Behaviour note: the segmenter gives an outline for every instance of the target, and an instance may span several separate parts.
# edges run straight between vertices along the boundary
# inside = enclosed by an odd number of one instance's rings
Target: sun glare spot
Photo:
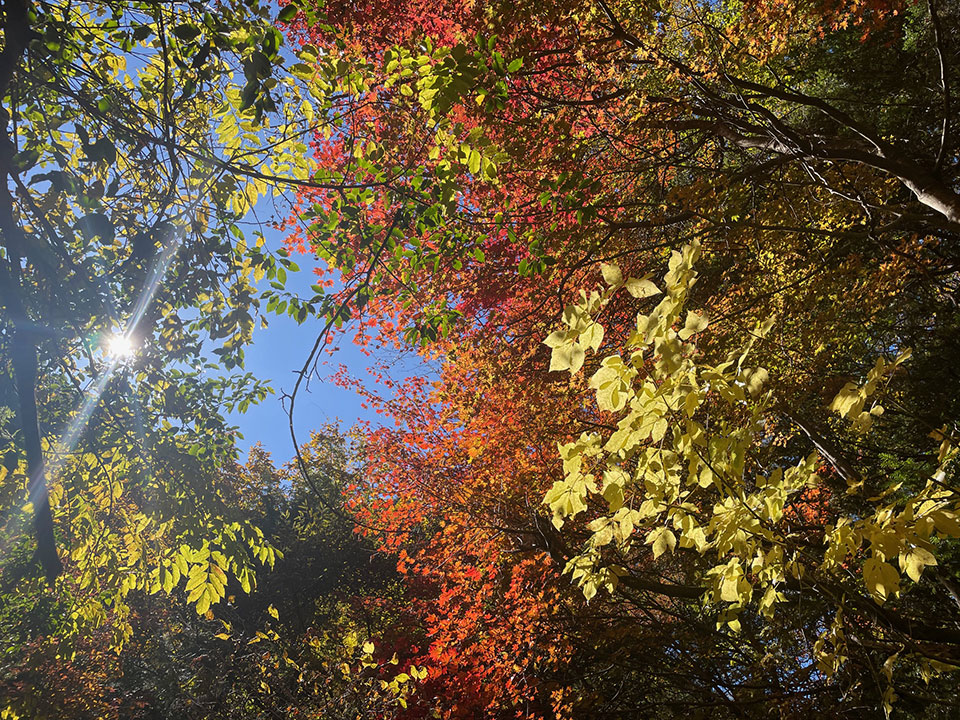
[[[114,334],[107,338],[104,344],[105,350],[107,354],[110,358],[120,360],[127,359],[133,356],[136,350],[135,344],[131,338],[123,334]]]

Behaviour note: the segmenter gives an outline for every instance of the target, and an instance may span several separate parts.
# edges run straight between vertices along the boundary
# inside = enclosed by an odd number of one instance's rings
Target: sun
[[[104,344],[105,351],[110,358],[118,360],[128,359],[133,356],[136,350],[136,346],[133,339],[124,334],[113,334],[107,338]]]

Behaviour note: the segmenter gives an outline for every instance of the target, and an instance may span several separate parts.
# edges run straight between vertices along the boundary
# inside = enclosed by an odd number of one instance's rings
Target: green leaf
[[[298,13],[299,9],[292,1],[291,3],[282,8],[276,19],[278,22],[287,23],[291,21]]]
[[[241,102],[240,111],[243,111],[251,107],[256,99],[260,88],[259,80],[253,78],[247,82],[242,91],[241,96]]]
[[[190,41],[201,35],[201,29],[196,25],[192,23],[186,23],[175,26],[172,33],[179,39],[185,41]]]
[[[271,72],[271,64],[269,58],[262,52],[258,50],[252,53],[244,62],[244,73],[249,82],[258,78],[261,79],[268,77]]]
[[[117,158],[117,152],[114,144],[109,138],[103,137],[92,145],[84,145],[84,152],[90,160],[96,162],[103,161],[110,165],[116,164]]]
[[[24,171],[29,169],[35,165],[40,158],[40,152],[34,148],[16,153],[13,158],[13,162],[19,171]]]
[[[92,213],[84,216],[78,221],[77,226],[80,230],[84,239],[88,243],[98,237],[106,243],[112,242],[115,237],[115,229],[113,224],[107,216],[100,213]]]
[[[132,35],[136,41],[142,41],[152,34],[154,25],[150,24],[135,25]]]
[[[290,72],[297,77],[304,79],[308,79],[312,77],[315,71],[313,67],[304,63],[296,63],[290,67]]]
[[[470,172],[475,175],[480,171],[482,157],[479,152],[475,150],[471,150],[469,155],[468,166]]]

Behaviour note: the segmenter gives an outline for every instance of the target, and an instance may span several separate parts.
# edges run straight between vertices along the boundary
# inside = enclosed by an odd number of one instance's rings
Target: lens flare
[[[139,350],[133,336],[149,305],[163,281],[166,273],[175,258],[182,239],[175,235],[170,238],[152,264],[150,272],[127,322],[125,331],[113,333],[102,340],[101,345],[105,354],[105,364],[85,390],[82,402],[75,415],[63,430],[59,439],[47,453],[41,474],[30,479],[25,509],[45,495],[48,481],[52,482],[57,476],[64,461],[76,448],[83,432],[116,370]],[[25,515],[21,513],[12,513],[0,529],[0,557],[5,556],[11,541],[25,524]]]
[[[136,352],[136,345],[132,338],[124,334],[114,334],[107,338],[104,343],[104,347],[107,354],[111,359],[122,360],[131,358]]]

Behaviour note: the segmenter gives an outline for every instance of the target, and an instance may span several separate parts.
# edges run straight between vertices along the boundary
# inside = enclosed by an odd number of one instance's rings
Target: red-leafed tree
[[[394,424],[368,434],[367,477],[352,506],[362,527],[398,557],[425,628],[411,656],[431,670],[420,705],[450,718],[704,712],[733,716],[801,716],[846,702],[889,707],[895,685],[906,709],[922,708],[924,691],[910,679],[959,660],[951,620],[921,623],[918,618],[951,617],[950,582],[890,603],[894,554],[863,533],[838,579],[803,548],[823,548],[842,519],[870,516],[879,497],[900,492],[896,513],[921,494],[925,473],[944,461],[924,436],[956,419],[956,405],[934,389],[953,386],[936,359],[954,356],[958,174],[949,89],[957,70],[943,29],[957,18],[952,8],[884,3],[573,3],[336,3],[302,8],[289,31],[313,53],[365,79],[340,98],[336,130],[314,138],[318,175],[353,179],[357,188],[302,192],[290,245],[314,254],[343,279],[343,313],[362,316],[357,342],[396,347],[424,341],[426,355],[440,363],[437,377],[363,390]],[[781,588],[790,607],[768,618],[757,597],[733,613],[710,606],[708,548],[675,547],[674,531],[640,536],[628,549],[606,542],[596,554],[612,592],[583,599],[562,572],[597,543],[617,493],[583,492],[586,519],[552,522],[542,498],[569,474],[555,448],[593,431],[607,437],[618,427],[620,406],[598,407],[578,368],[602,369],[591,351],[615,352],[652,328],[665,264],[682,247],[698,247],[697,282],[682,290],[698,360],[718,364],[774,315],[773,331],[750,342],[752,356],[776,388],[751,451],[752,479],[818,452],[820,485],[798,492],[775,513],[779,542],[805,569]],[[894,355],[913,346],[915,371],[894,377],[897,409],[885,416],[882,437],[864,441],[831,418],[823,406],[850,384],[856,389],[878,357]],[[714,420],[718,442],[737,436],[744,416],[713,388],[694,400],[687,415]],[[553,363],[572,376],[547,372],[551,354],[541,343],[562,321],[582,332]],[[642,380],[666,362],[659,351],[636,367]],[[592,290],[623,287],[628,288],[585,310]],[[744,405],[763,382],[736,377]],[[689,503],[703,518],[713,507],[703,492]],[[946,538],[935,546],[944,565],[954,548]],[[733,603],[734,593],[719,583],[714,600]],[[748,586],[762,575],[762,561],[742,577]],[[900,559],[900,567],[917,581],[916,560]],[[906,655],[912,664],[893,681],[893,667]],[[863,565],[859,543],[883,565]],[[667,429],[649,447],[661,452]]]

